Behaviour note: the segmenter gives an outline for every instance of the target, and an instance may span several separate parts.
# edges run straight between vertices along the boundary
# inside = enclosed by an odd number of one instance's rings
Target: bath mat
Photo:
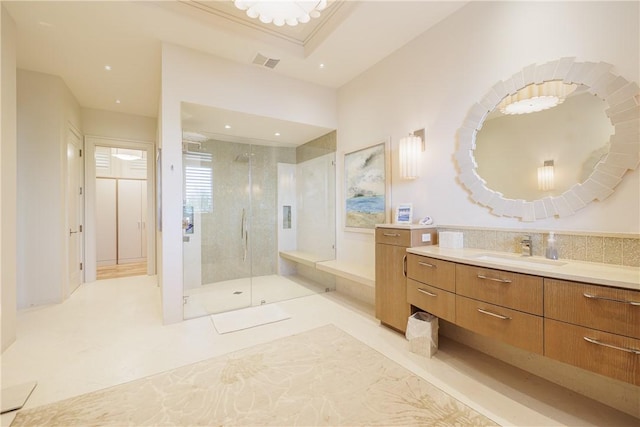
[[[184,426],[233,426],[295,426],[359,426],[363,425],[406,426],[488,426],[497,424],[475,411],[360,341],[333,325],[326,325],[316,329],[182,367],[135,381],[35,408],[19,412],[12,426],[138,426],[161,425]]]
[[[259,306],[247,308],[228,312],[210,315],[216,330],[219,334],[223,334],[236,331],[276,322],[283,320],[289,319],[290,315],[285,312],[281,307],[276,304],[267,304]]]

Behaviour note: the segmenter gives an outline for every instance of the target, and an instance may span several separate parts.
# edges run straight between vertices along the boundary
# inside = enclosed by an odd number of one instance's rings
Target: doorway
[[[72,127],[69,127],[67,138],[67,217],[68,239],[68,286],[65,293],[67,297],[73,293],[83,281],[83,244],[84,196],[83,192],[84,172],[82,157],[82,141],[79,132]]]
[[[87,281],[149,274],[155,274],[155,237],[154,180],[153,143],[148,143],[96,137],[87,137],[87,272]]]

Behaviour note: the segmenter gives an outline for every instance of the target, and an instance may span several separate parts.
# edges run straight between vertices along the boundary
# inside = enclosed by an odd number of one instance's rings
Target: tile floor
[[[111,386],[327,324],[332,323],[466,404],[503,425],[536,426],[638,426],[638,420],[447,339],[441,337],[439,352],[431,359],[426,359],[408,351],[408,343],[403,336],[379,325],[373,314],[373,309],[350,300],[336,292],[313,295],[277,303],[291,315],[291,319],[246,330],[222,335],[216,333],[209,316],[193,319],[170,325],[161,325],[160,293],[155,277],[141,276],[100,281],[82,285],[65,303],[22,311],[18,316],[18,340],[2,354],[2,388],[36,379],[38,385],[25,406],[29,408]],[[9,425],[12,417],[6,414],[2,417],[2,425]]]

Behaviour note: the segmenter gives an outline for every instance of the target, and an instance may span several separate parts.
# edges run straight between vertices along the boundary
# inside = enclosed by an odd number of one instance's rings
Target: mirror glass
[[[584,182],[593,171],[594,166],[607,154],[610,136],[614,133],[614,128],[605,112],[606,102],[587,91],[587,86],[579,85],[561,104],[543,111],[521,114],[503,114],[498,107],[487,116],[481,129],[477,133],[474,153],[478,174],[492,190],[502,193],[505,198],[531,201],[549,196],[558,196],[577,183]],[[553,161],[554,173],[554,184],[552,189],[541,189],[538,182],[538,168],[548,161]]]

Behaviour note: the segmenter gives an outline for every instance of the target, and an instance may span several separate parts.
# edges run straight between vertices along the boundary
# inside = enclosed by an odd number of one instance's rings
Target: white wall
[[[1,320],[1,351],[5,350],[16,340],[16,316],[17,312],[16,299],[16,276],[17,240],[16,225],[17,211],[16,207],[17,195],[16,188],[17,180],[16,109],[16,25],[4,7],[0,5],[0,37],[1,43],[0,76],[1,83],[0,96],[0,133],[1,137],[0,156],[0,252]]]
[[[163,318],[166,324],[182,320],[182,237],[181,227],[182,205],[181,125],[180,114],[181,102],[188,102],[330,128],[336,128],[336,91],[276,74],[267,69],[236,63],[173,45],[164,44],[162,50],[162,91],[160,125],[160,142],[162,149],[162,247],[161,251],[163,258],[172,262],[159,262],[162,266],[160,277],[162,289]]]
[[[472,105],[485,95],[495,83],[511,76],[526,66],[535,63],[540,64],[563,57],[576,57],[578,61],[602,61],[613,64],[617,73],[632,81],[639,81],[639,2],[472,2],[338,90],[338,154],[376,143],[389,135],[392,141],[393,203],[414,202],[415,217],[432,216],[436,224],[479,226],[503,228],[553,230],[580,230],[636,233],[640,232],[640,178],[639,171],[629,172],[614,194],[603,202],[595,202],[570,217],[529,223],[493,216],[489,210],[470,201],[468,194],[456,180],[457,171],[453,158],[457,143],[456,134]],[[409,132],[426,127],[426,151],[422,160],[422,176],[413,182],[398,179],[397,141]],[[338,185],[338,259],[370,265],[374,262],[373,235],[343,232],[343,186]],[[338,156],[338,183],[343,182],[343,157]]]
[[[70,125],[80,130],[80,107],[60,77],[18,69],[17,82],[18,198],[17,206],[19,214],[17,219],[18,249],[17,299],[19,308],[62,301],[67,288],[68,274],[67,250],[68,238],[66,227],[66,136]]]
[[[81,108],[81,116],[84,133],[88,135],[127,140],[155,142],[157,130],[157,119],[149,117],[114,112],[88,108]]]

